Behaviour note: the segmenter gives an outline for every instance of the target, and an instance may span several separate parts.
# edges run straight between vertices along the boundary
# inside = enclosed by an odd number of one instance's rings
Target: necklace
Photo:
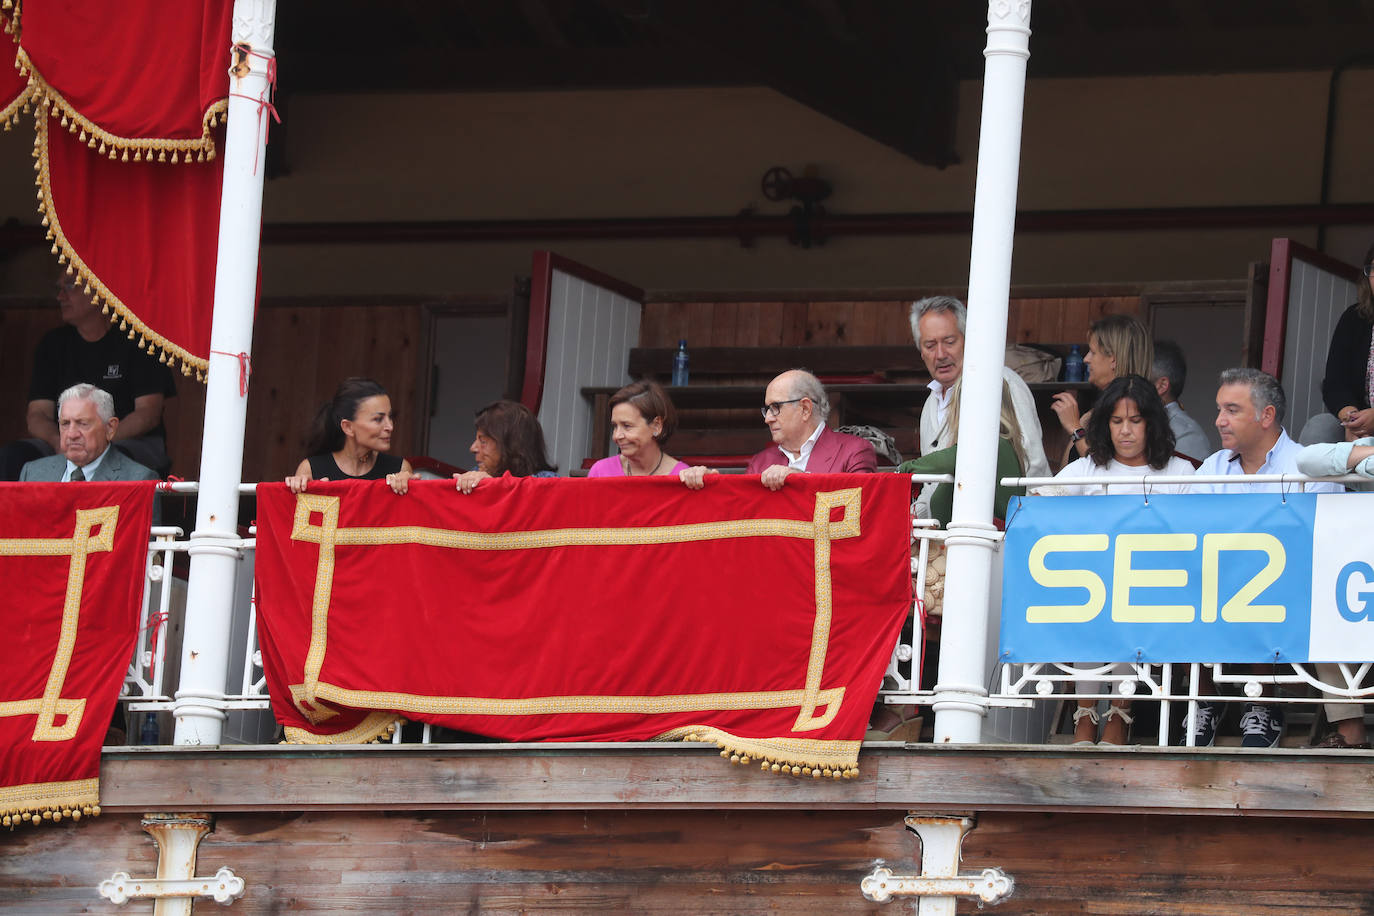
[[[642,475],[634,475],[632,472],[632,467],[628,459],[624,459],[626,476],[628,477],[637,476],[656,476],[666,456],[661,450],[659,459],[654,468],[648,474]]]

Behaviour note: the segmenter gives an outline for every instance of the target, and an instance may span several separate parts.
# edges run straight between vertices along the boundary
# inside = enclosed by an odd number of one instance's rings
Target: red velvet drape
[[[276,715],[292,740],[321,743],[370,741],[402,717],[510,740],[711,740],[738,756],[824,776],[851,773],[874,698],[903,621],[911,612],[909,482],[903,475],[794,475],[780,492],[767,491],[755,477],[712,477],[703,491],[689,491],[676,479],[492,479],[465,496],[449,482],[412,482],[409,494],[396,497],[382,481],[315,483],[299,498],[280,485],[259,485],[257,561],[259,640]]]
[[[17,57],[36,120],[38,202],[56,255],[109,314],[156,358],[180,363],[186,374],[203,372],[208,360],[222,170],[217,126],[227,106],[232,0],[166,3],[159,0],[45,0],[29,2],[17,14]],[[0,81],[0,114],[13,85]]]
[[[0,484],[0,581],[23,584],[7,589],[2,612],[7,636],[0,690],[0,814],[4,827],[30,820],[55,820],[97,812],[100,750],[128,666],[137,632],[151,520],[154,483]]]

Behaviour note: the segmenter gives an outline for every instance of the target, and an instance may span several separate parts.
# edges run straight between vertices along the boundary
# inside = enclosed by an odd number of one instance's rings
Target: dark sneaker
[[[1283,712],[1277,707],[1266,706],[1256,703],[1250,703],[1245,705],[1240,721],[1240,728],[1242,736],[1241,746],[1251,748],[1272,748],[1277,746],[1282,735],[1284,723]]]
[[[1209,747],[1214,745],[1216,735],[1217,717],[1215,706],[1210,703],[1198,702],[1196,714],[1192,718],[1191,729],[1195,746],[1202,747]],[[1184,717],[1186,723],[1188,717]]]

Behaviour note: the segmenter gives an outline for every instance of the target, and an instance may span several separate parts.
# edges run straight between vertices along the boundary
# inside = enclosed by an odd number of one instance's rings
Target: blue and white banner
[[[1363,494],[1295,494],[1260,493],[1141,496],[1022,497],[1009,506],[1004,558],[1000,655],[1002,661],[1281,662],[1374,660],[1374,496]]]

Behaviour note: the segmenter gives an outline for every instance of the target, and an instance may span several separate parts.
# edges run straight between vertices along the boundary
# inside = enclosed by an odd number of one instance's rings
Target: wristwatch
[[[1077,442],[1086,438],[1086,432],[1084,428],[1080,427],[1072,432],[1070,439],[1071,444],[1076,444]]]

